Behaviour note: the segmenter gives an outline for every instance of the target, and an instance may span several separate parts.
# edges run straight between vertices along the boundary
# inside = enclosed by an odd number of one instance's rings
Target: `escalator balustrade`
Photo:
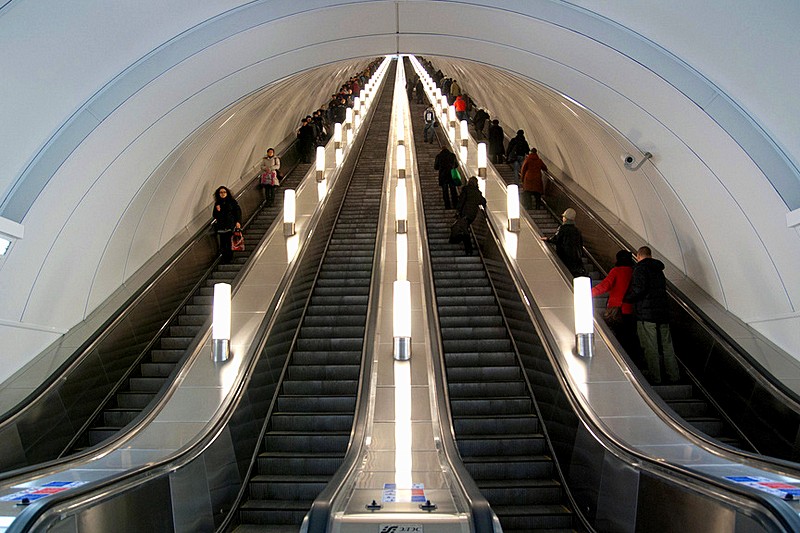
[[[687,377],[684,368],[682,381],[676,384],[651,385],[656,393],[676,415],[684,420],[698,431],[717,441],[742,450],[752,451],[751,447],[744,441],[704,393],[700,387]],[[547,204],[547,196],[543,196],[543,202],[546,206],[542,209],[531,209],[527,211],[542,236],[549,236],[555,233],[560,223],[560,214],[553,211]],[[583,260],[584,268],[594,285],[603,279],[603,274],[597,265],[584,255]],[[510,164],[496,164],[496,170],[507,184],[515,183],[513,169]],[[606,296],[595,298],[595,308],[602,309],[606,307]],[[628,354],[634,364],[642,368],[643,362],[639,354]],[[580,230],[580,220],[578,226]]]
[[[238,526],[234,531],[297,531],[314,500],[341,465],[347,450],[355,412],[371,281],[392,102],[392,90],[384,90],[379,100],[324,257],[278,394],[257,461],[256,471],[249,481],[247,498],[239,508]],[[387,79],[394,78],[391,67]]]
[[[572,530],[574,517],[568,505],[563,488],[554,471],[554,464],[537,416],[533,399],[525,381],[517,356],[480,255],[466,256],[462,245],[449,243],[449,229],[456,211],[444,209],[441,190],[432,163],[439,146],[422,143],[422,125],[414,120],[414,131],[428,239],[453,423],[457,444],[462,460],[499,519],[505,532]],[[411,104],[412,117],[422,116],[424,106]],[[485,223],[480,215],[473,226]]]
[[[282,209],[283,195],[277,193],[274,206],[262,208],[249,222],[244,229],[248,245],[244,251],[235,253],[231,264],[217,263],[196,292],[137,365],[133,367],[127,377],[82,434],[77,435],[67,453],[71,453],[99,444],[115,435],[141,415],[170,380],[178,364],[184,357],[188,348],[211,315],[213,299],[213,286],[217,283],[232,283]],[[311,166],[307,164],[298,164],[285,178],[284,187],[296,187]]]

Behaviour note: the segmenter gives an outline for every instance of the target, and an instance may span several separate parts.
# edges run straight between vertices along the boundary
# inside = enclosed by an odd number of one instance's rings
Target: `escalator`
[[[711,401],[684,371],[682,381],[674,384],[650,385],[653,389],[671,410],[695,429],[717,441],[738,449],[753,452],[753,448],[741,433]],[[528,213],[542,236],[552,236],[559,227],[561,210],[555,213],[548,205],[547,197],[543,197],[543,209],[529,209]],[[593,260],[593,256],[588,252],[583,255],[583,266],[587,276],[591,277],[593,285],[602,280],[605,274],[604,269]],[[512,164],[496,164],[496,169],[506,183],[515,183]],[[607,296],[595,298],[595,308],[601,309],[605,308]],[[641,354],[629,354],[634,363],[641,368],[643,361]]]
[[[211,315],[213,300],[213,286],[217,283],[227,283],[232,284],[282,209],[283,194],[276,194],[274,205],[258,210],[242,228],[248,243],[244,251],[235,253],[233,261],[228,264],[216,262],[200,282],[197,288],[164,331],[152,344],[152,349],[143,353],[139,361],[132,365],[102,406],[98,407],[97,413],[72,440],[65,454],[73,453],[98,444],[115,435],[141,415],[173,378],[188,349]],[[295,188],[310,168],[310,164],[298,164],[284,178],[283,187]]]
[[[428,240],[453,424],[457,445],[463,462],[500,520],[504,531],[572,531],[576,526],[576,520],[557,471],[550,444],[543,430],[531,389],[521,368],[517,350],[487,274],[487,266],[479,254],[466,256],[462,245],[448,243],[449,231],[455,211],[444,209],[441,189],[432,163],[438,148],[422,142],[422,128],[418,121],[413,122]],[[424,106],[411,104],[412,117],[421,117]],[[486,225],[480,215],[472,227]]]
[[[379,215],[392,104],[392,91],[385,88],[376,104],[373,118],[315,280],[265,431],[253,473],[248,482],[247,495],[238,512],[239,531],[297,531],[314,500],[340,466],[347,450],[356,406]],[[386,79],[393,79],[393,67],[389,68]]]
[[[236,253],[233,264],[217,265],[215,238],[202,230],[133,296],[120,307],[120,311],[107,322],[66,361],[52,372],[52,378],[33,391],[27,399],[4,414],[0,421],[0,444],[6,451],[0,455],[0,471],[9,471],[53,460],[95,445],[116,434],[135,419],[162,391],[170,380],[202,326],[210,317],[213,283],[234,279],[280,211],[283,198],[279,193],[275,207],[260,209],[262,193],[253,186],[244,190],[238,197],[246,222],[247,251]],[[303,178],[310,165],[297,165],[287,175],[283,185],[293,187]],[[294,147],[289,147],[284,162],[292,167]]]

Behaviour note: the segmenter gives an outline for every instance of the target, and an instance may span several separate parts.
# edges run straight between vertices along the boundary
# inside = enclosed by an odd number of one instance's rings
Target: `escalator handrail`
[[[710,487],[719,492],[720,498],[732,493],[749,501],[756,501],[763,507],[769,510],[785,531],[800,531],[800,517],[795,513],[778,497],[700,472],[675,464],[653,460],[607,432],[592,412],[587,411],[571,386],[565,370],[558,363],[554,355],[558,348],[558,344],[551,330],[541,325],[547,323],[537,305],[526,306],[533,319],[532,324],[542,340],[542,344],[554,370],[561,388],[565,393],[572,410],[584,425],[590,428],[590,432],[601,445],[618,457],[636,468],[648,471],[656,475],[665,474],[684,487],[693,487],[692,491]],[[518,290],[531,302],[535,302],[533,294],[521,278],[521,274],[511,264],[505,252],[500,252]],[[498,232],[491,218],[487,217],[487,223],[492,237],[499,249],[503,250]]]
[[[280,392],[280,385],[283,381],[291,361],[291,355],[294,350],[302,325],[302,319],[298,324],[289,349],[289,355],[284,363],[277,386],[270,403],[250,463],[242,485],[227,516],[217,529],[219,531],[224,531],[232,522],[248,491],[247,482],[252,477],[261,449],[261,444],[265,437],[271,416],[275,409]],[[346,162],[338,171],[337,185],[339,185],[341,176],[346,175],[350,177],[347,184],[341,186],[349,185],[357,157],[348,157]],[[365,135],[361,135],[367,128],[365,122],[353,142],[353,146],[360,156],[363,145]],[[314,274],[313,281],[311,287],[315,286],[319,277],[324,261],[320,261]],[[332,216],[333,220],[337,220],[343,207],[346,190],[341,201]],[[325,197],[321,212],[325,211],[325,216],[329,216],[325,208],[333,195],[329,192]],[[304,316],[311,300],[313,291],[309,290],[302,313]],[[333,223],[325,245],[325,250],[329,247],[335,227]],[[362,353],[362,361],[371,364],[371,360]],[[369,120],[376,107],[372,107],[365,120]],[[348,447],[348,454],[352,445],[354,431],[351,431],[351,443]],[[359,377],[360,381],[363,377],[363,364]],[[343,464],[347,464],[348,457],[346,453]],[[322,255],[323,259],[327,253],[323,250]]]
[[[702,394],[705,400],[710,403],[721,417],[735,432],[738,437],[760,456],[758,449],[739,426],[735,422],[679,358],[678,362],[686,375],[692,383]],[[641,387],[640,392],[655,403],[666,414],[670,416],[674,422],[680,425],[688,432],[695,433],[698,438],[708,441],[717,446],[722,446],[737,454],[744,451],[715,440],[709,441],[709,437],[695,428],[680,416],[673,415],[674,411],[658,394],[647,387]],[[614,352],[615,357],[625,359],[625,363],[629,369],[635,369],[638,383],[643,384],[649,383],[621,346],[618,351]],[[582,254],[604,277],[608,274],[606,270],[589,250],[583,245]],[[570,282],[571,276],[565,267],[561,269],[566,281]],[[607,328],[604,320],[596,320],[596,324],[601,328]],[[549,206],[547,210],[553,216],[554,220],[558,218]],[[595,315],[599,314],[599,310],[595,310]],[[563,265],[559,260],[558,264],[563,267]],[[784,466],[791,466],[787,462]]]
[[[445,363],[443,343],[439,328],[428,328],[431,351],[434,385],[438,415],[440,420],[446,422],[449,431],[443,431],[441,440],[443,451],[454,474],[455,479],[467,499],[475,532],[492,531],[495,514],[488,501],[482,493],[461,459],[456,442],[454,423],[450,407],[450,398],[444,369]],[[421,281],[427,285],[427,294],[435,296],[435,287],[429,246],[422,246],[421,266],[423,270]],[[424,298],[430,324],[440,324],[437,306],[433,302],[434,298]],[[427,225],[419,223],[420,241],[428,244]],[[435,129],[433,134],[439,137],[439,133]],[[419,211],[425,216],[424,208]],[[467,170],[460,167],[461,172]],[[420,193],[417,197],[422,198]]]
[[[116,312],[96,328],[94,333],[77,348],[57,368],[50,372],[47,378],[14,406],[0,414],[0,428],[11,423],[41,397],[63,381],[63,377],[75,370],[78,365],[113,332],[115,326],[126,319],[138,302],[158,287],[158,282],[170,273],[184,256],[192,251],[192,247],[208,235],[211,224],[210,220],[198,229],[159,269],[123,302]],[[181,301],[176,310],[163,323],[143,351],[136,359],[138,361],[162,334],[189,299],[198,285],[195,285],[190,293]],[[250,185],[244,187],[236,197],[240,197],[254,186]],[[217,259],[203,275],[204,279],[217,263]],[[291,136],[288,146],[296,145],[296,140]],[[247,178],[244,183],[250,183],[251,178]]]
[[[304,247],[276,288],[275,295],[255,336],[259,341],[253,343],[243,356],[249,363],[239,371],[238,385],[230,394],[230,407],[222,411],[211,420],[209,429],[193,438],[182,447],[162,458],[103,479],[98,480],[34,501],[23,510],[7,529],[5,533],[19,533],[32,531],[38,524],[39,519],[56,520],[54,508],[72,501],[70,508],[79,508],[93,493],[92,501],[119,495],[142,486],[148,482],[170,473],[192,462],[208,449],[230,421],[237,405],[246,392],[250,377],[258,361],[257,353],[262,349],[277,316],[278,304],[284,292],[296,275],[301,256],[307,251]],[[321,216],[322,209],[317,209],[308,222],[310,228],[315,227]]]
[[[758,380],[780,400],[800,417],[800,398],[776,378],[725,333],[678,288],[667,279],[668,292],[673,302],[678,305],[710,335],[719,346],[724,348],[754,379]],[[723,447],[727,450],[746,459],[770,464],[774,468],[797,472],[798,468],[797,463],[781,458],[761,454],[757,452],[758,448],[750,442],[743,432],[730,416],[713,398],[695,378],[697,386],[716,408],[722,416],[753,448],[756,452],[737,449],[715,441],[714,445]],[[595,215],[587,205],[573,194],[548,171],[547,175],[551,182],[549,186],[556,186],[568,200],[579,208],[624,249],[632,248],[615,230]],[[689,428],[683,420],[671,416],[672,419],[696,434],[696,430]],[[651,392],[645,392],[645,396],[652,397]],[[702,440],[707,440],[706,436],[698,435]],[[661,407],[665,403],[656,401]]]
[[[137,368],[143,359],[173,321],[195,294],[197,288],[203,284],[219,262],[217,257],[187,295],[178,305],[176,309],[162,325],[148,344],[139,354],[135,360],[81,427],[70,440],[68,445],[53,459],[11,470],[0,472],[0,483],[10,479],[52,469],[61,464],[84,459],[100,449],[106,449],[118,442],[127,438],[131,432],[138,431],[154,416],[154,412],[170,392],[170,387],[162,387],[154,397],[149,407],[142,410],[140,414],[114,436],[84,450],[68,455],[70,449],[91,425],[96,416],[104,410],[108,402]],[[196,335],[168,377],[167,382],[171,382],[194,352],[204,336],[202,332],[208,329],[210,318],[201,328],[201,332]],[[232,294],[236,292],[247,268],[245,264],[233,281]],[[256,218],[259,212],[255,211],[247,220],[246,225]],[[240,192],[238,198],[254,186],[250,185]],[[191,245],[197,241],[193,239],[187,245],[187,251],[191,251]],[[207,232],[207,224],[199,233]],[[75,364],[80,364],[80,358]]]
[[[519,348],[510,328],[506,314],[502,305],[498,305],[503,324],[510,342],[525,385],[527,393],[533,406],[544,436],[547,447],[553,459],[553,464],[564,491],[572,507],[573,512],[588,531],[594,531],[594,529],[582,511],[570,488],[554,449],[549,432],[531,383],[522,360]],[[500,297],[496,286],[491,276],[486,276],[495,300],[499,303]],[[497,237],[487,216],[483,217],[496,245],[499,246]],[[482,264],[486,264],[483,251],[479,245],[478,249]]]
[[[365,444],[366,424],[368,401],[371,383],[369,377],[372,371],[373,358],[371,355],[376,333],[375,326],[379,309],[378,300],[381,292],[375,288],[381,285],[382,273],[380,265],[381,258],[378,252],[383,239],[383,232],[377,231],[368,299],[367,318],[361,357],[362,362],[359,374],[358,391],[353,424],[347,450],[340,467],[315,499],[304,521],[304,532],[309,533],[326,533],[332,514],[334,500],[342,492],[346,481],[357,467],[360,456]],[[387,74],[373,108],[373,113],[383,98],[385,90],[393,90],[389,87]],[[385,202],[381,201],[378,218],[378,225],[384,218],[387,207]],[[359,146],[359,158],[363,150],[364,138]],[[359,134],[364,130],[363,126]]]
[[[743,362],[750,366],[757,376],[767,383],[788,402],[792,405],[793,411],[800,413],[800,395],[790,389],[770,372],[737,342],[679,288],[667,278],[668,290],[674,301],[689,312],[711,334],[715,336],[715,340],[721,342],[732,352],[739,356]],[[546,174],[550,182],[550,186],[557,186],[569,200],[579,206],[583,211],[591,216],[595,223],[600,227],[619,244],[620,248],[630,250],[632,247],[614,228],[598,217],[594,213],[583,201],[565,187],[551,172],[547,170]]]
[[[132,362],[126,372],[123,373],[94,411],[86,420],[63,450],[59,454],[57,458],[64,457],[91,426],[95,420],[105,409],[109,401],[114,398],[130,377],[141,365],[142,361],[150,352],[160,340],[164,333],[174,322],[208,279],[213,274],[220,263],[221,258],[217,257],[205,271],[153,337]],[[196,340],[187,348],[167,378],[167,382],[171,381],[184,365],[189,355],[195,348]],[[241,285],[243,268],[231,282],[231,292],[234,296]],[[254,210],[244,224],[243,229],[247,228],[260,214],[260,210]],[[250,189],[258,187],[251,184],[239,192],[237,199],[244,195]],[[153,400],[156,404],[163,396],[163,387]],[[202,337],[202,332],[207,329],[208,320],[197,335]],[[127,424],[134,425],[142,415]],[[203,229],[211,227],[213,219]],[[147,411],[146,407],[142,412]]]

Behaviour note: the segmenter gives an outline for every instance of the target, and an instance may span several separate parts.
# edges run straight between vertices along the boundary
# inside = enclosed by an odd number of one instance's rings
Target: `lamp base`
[[[583,333],[581,334],[576,334],[576,351],[579,356],[584,357],[591,358],[593,355],[594,333]]]
[[[410,359],[411,355],[411,337],[393,337],[393,355],[395,360],[402,361],[406,361]]]
[[[230,343],[229,339],[212,339],[212,360],[215,362],[224,362],[228,360],[230,356]]]
[[[284,236],[293,236],[295,233],[295,223],[293,222],[284,222]]]
[[[404,234],[407,233],[407,220],[396,220],[396,233]]]
[[[508,221],[508,230],[512,232],[519,232],[520,230],[520,219],[518,218],[509,218]]]

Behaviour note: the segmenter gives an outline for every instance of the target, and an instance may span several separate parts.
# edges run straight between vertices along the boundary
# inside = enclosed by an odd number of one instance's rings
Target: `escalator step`
[[[349,431],[352,427],[354,416],[349,413],[332,413],[328,412],[316,413],[305,413],[301,412],[295,413],[279,412],[281,413],[273,413],[270,421],[272,429],[276,431],[288,432],[295,431],[299,432],[328,431],[340,432],[345,431]]]
[[[324,476],[299,473],[290,476],[270,475],[257,474],[248,483],[249,498],[256,498],[262,500],[294,500],[313,501],[324,488],[330,476]]]

